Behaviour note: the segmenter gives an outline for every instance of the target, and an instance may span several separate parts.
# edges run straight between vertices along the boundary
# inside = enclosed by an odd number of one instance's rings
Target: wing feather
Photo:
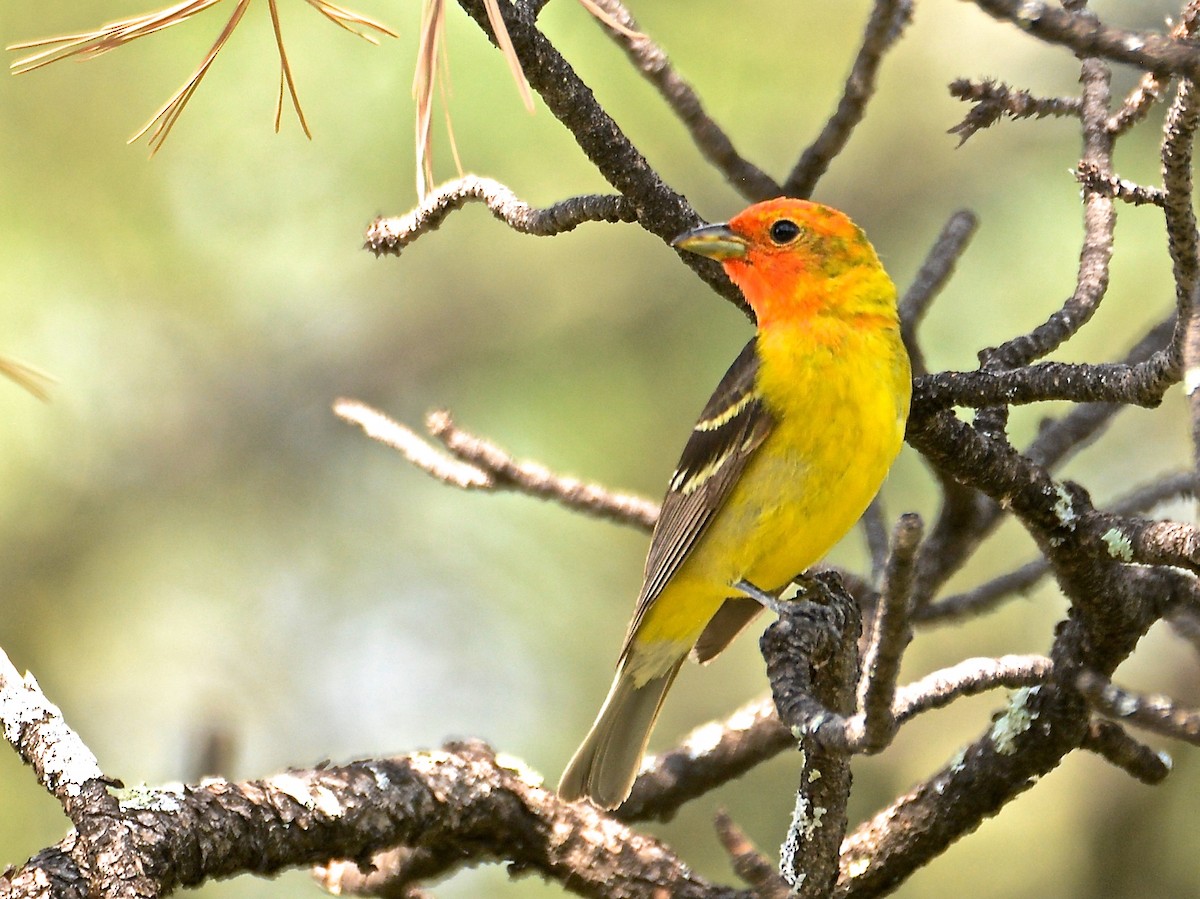
[[[753,338],[741,352],[719,383],[694,427],[670,482],[651,541],[646,563],[643,588],[624,644],[626,652],[646,612],[696,546],[712,519],[725,502],[749,460],[774,427],[774,419],[757,392],[756,381],[759,363],[755,342]]]

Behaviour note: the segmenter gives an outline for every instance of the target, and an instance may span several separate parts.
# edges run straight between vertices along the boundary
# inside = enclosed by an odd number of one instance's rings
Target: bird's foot
[[[757,602],[765,608],[773,612],[777,615],[781,615],[786,601],[780,599],[778,595],[763,590],[747,580],[742,579],[732,585],[747,597]]]

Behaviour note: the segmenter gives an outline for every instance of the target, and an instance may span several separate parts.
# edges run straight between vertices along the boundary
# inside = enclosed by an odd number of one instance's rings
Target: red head
[[[895,291],[865,235],[848,217],[834,209],[804,200],[781,198],[752,205],[723,225],[710,225],[688,231],[673,242],[674,246],[720,261],[731,279],[739,286],[755,313],[760,327],[817,314],[889,314],[895,317]]]

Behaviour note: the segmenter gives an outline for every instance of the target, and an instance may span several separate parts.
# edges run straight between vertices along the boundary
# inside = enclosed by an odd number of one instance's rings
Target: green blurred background
[[[480,208],[467,208],[396,258],[376,259],[359,248],[367,221],[414,205],[411,83],[419,4],[356,0],[403,35],[375,49],[335,29],[302,3],[281,3],[286,40],[315,139],[310,144],[287,115],[279,137],[270,132],[277,66],[265,4],[254,5],[158,157],[124,142],[197,64],[232,5],[104,57],[0,81],[0,348],[58,377],[50,406],[0,382],[0,643],[20,669],[30,669],[112,774],[129,784],[191,778],[201,743],[214,730],[232,740],[231,778],[438,745],[449,736],[480,736],[555,779],[602,699],[640,577],[646,537],[520,497],[466,495],[435,483],[330,413],[336,396],[358,397],[413,425],[432,407],[450,407],[462,425],[556,469],[658,497],[693,417],[751,330],[740,313],[708,292],[658,240],[629,225],[588,225],[551,241],[512,234]],[[1048,95],[1077,91],[1078,61],[987,18],[968,2],[921,3],[908,36],[886,61],[872,112],[816,193],[863,224],[903,289],[950,212],[968,206],[982,217],[978,237],[921,332],[931,367],[972,367],[976,350],[1038,324],[1071,293],[1080,237],[1077,122],[1003,123],[960,148],[946,132],[966,111],[944,88],[953,77],[993,75]],[[1082,753],[899,890],[898,896],[1148,896],[1195,895],[1197,760],[1181,750],[1171,779],[1151,790]],[[865,20],[868,2],[637,2],[631,6],[747,155],[780,178],[834,106]],[[606,188],[549,113],[525,114],[500,57],[453,4],[447,21],[454,125],[466,169],[498,178],[535,205]],[[714,221],[745,205],[703,162],[679,126],[577,3],[557,0],[542,15],[545,29],[663,176]],[[1159,213],[1122,208],[1112,290],[1103,311],[1058,358],[1114,359],[1174,302]],[[709,822],[721,805],[768,851],[779,845],[792,805],[794,759],[781,758],[657,827],[703,875],[732,879]],[[938,767],[985,727],[1004,698],[994,693],[920,719],[882,757],[858,762],[852,815],[860,820]],[[1101,501],[1188,459],[1184,409],[1176,390],[1158,412],[1131,411],[1066,469]],[[1046,651],[1065,604],[1051,585],[977,623],[919,633],[906,663],[906,679],[974,655]],[[746,638],[709,669],[685,669],[655,736],[660,746],[765,689],[754,638]],[[0,750],[0,863],[17,863],[63,834],[67,822],[12,753]],[[148,9],[147,0],[46,4],[17,0],[0,11],[4,43],[80,29]],[[1123,682],[1200,703],[1191,652],[1159,627],[1120,673]],[[443,897],[557,895],[557,889],[492,868],[462,873],[436,889]],[[1033,544],[1009,522],[950,587],[965,588],[1030,559]],[[923,463],[907,449],[884,491],[888,514],[937,511]],[[1119,145],[1123,176],[1156,179],[1157,117]],[[1176,8],[1165,0],[1110,1],[1093,6],[1116,24],[1157,29]],[[318,893],[299,871],[274,882],[246,877],[204,888],[217,897]],[[862,538],[853,533],[833,555],[840,564],[863,565]],[[1017,412],[1013,431],[1025,440],[1051,408]],[[437,175],[454,174],[438,115]],[[1118,93],[1134,83],[1130,71],[1117,71]]]

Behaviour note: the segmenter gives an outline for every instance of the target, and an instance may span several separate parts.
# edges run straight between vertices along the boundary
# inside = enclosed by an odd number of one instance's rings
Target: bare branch
[[[1077,677],[1076,686],[1095,710],[1107,717],[1129,723],[1158,734],[1200,746],[1200,711],[1181,708],[1170,698],[1160,695],[1142,695],[1125,690],[1115,685],[1107,678],[1093,671],[1083,671]]]
[[[402,249],[427,233],[438,229],[450,214],[471,202],[483,202],[495,217],[517,232],[539,236],[551,236],[570,231],[587,221],[632,222],[637,220],[637,211],[634,205],[623,197],[611,195],[591,195],[572,198],[543,209],[533,207],[522,201],[508,188],[492,179],[468,175],[439,187],[426,196],[419,206],[404,216],[375,219],[366,231],[364,247],[378,256],[386,254],[399,255]]]
[[[598,484],[556,474],[539,463],[515,460],[496,445],[457,428],[448,412],[443,410],[429,414],[426,423],[428,430],[462,461],[479,466],[495,479],[497,486],[557,502],[571,509],[616,522],[638,526],[645,530],[652,529],[658,517],[658,506],[648,500],[627,494],[615,493]]]
[[[997,577],[968,591],[953,595],[929,604],[917,611],[915,618],[919,624],[944,624],[983,614],[995,608],[1008,598],[1025,593],[1051,571],[1049,563],[1044,559],[1037,559],[1013,571]]]
[[[515,51],[532,87],[541,97],[555,118],[566,127],[588,158],[607,181],[636,206],[639,225],[668,242],[701,220],[684,197],[667,186],[652,167],[598,102],[592,92],[553,45],[537,28],[534,10],[522,5],[503,4],[501,10]],[[727,278],[719,264],[691,253],[681,252],[681,258],[718,293],[748,314],[749,309],[740,293]],[[458,0],[461,7],[491,36],[483,0]]]
[[[22,679],[5,653],[0,649],[0,722],[5,738],[34,771],[40,784],[57,799],[76,828],[59,847],[41,852],[25,868],[0,874],[0,887],[18,897],[21,889],[37,890],[30,895],[41,895],[48,885],[66,879],[71,885],[55,895],[70,899],[87,896],[110,896],[121,899],[156,895],[154,879],[143,870],[139,856],[145,846],[142,835],[123,817],[121,807],[108,789],[121,783],[103,774],[93,753],[66,723],[59,708],[46,698],[31,673]],[[57,861],[72,874],[64,879],[53,867]]]
[[[1014,368],[1046,356],[1074,334],[1091,319],[1107,291],[1116,215],[1112,199],[1102,193],[1084,190],[1084,214],[1085,234],[1079,262],[1075,293],[1047,321],[1030,332],[980,354],[986,368]],[[1110,71],[1104,63],[1095,59],[1085,59],[1082,64],[1083,97],[1080,110],[1083,122],[1084,142],[1082,165],[1089,165],[1104,177],[1111,176],[1111,163],[1114,138],[1106,127],[1110,98]]]
[[[1095,753],[1140,782],[1151,785],[1161,783],[1171,771],[1170,759],[1166,754],[1157,752],[1130,737],[1119,725],[1107,720],[1092,720],[1079,748]]]
[[[914,575],[916,553],[923,531],[921,519],[912,513],[901,516],[894,530],[880,600],[877,604],[870,642],[864,654],[858,699],[858,705],[863,715],[861,749],[869,754],[879,752],[890,743],[896,732],[897,724],[892,708],[902,654],[911,640],[910,604]]]
[[[437,451],[416,433],[378,411],[354,400],[338,399],[333,406],[335,414],[347,421],[361,426],[368,436],[397,450],[412,464],[439,480],[462,489],[495,489],[496,481],[480,468],[461,462]]]
[[[796,739],[779,719],[772,700],[764,697],[744,706],[722,721],[709,723],[693,731],[676,749],[648,758],[628,800],[614,814],[627,822],[648,819],[667,820],[686,802],[738,777],[767,759],[796,746]],[[943,708],[960,697],[971,696],[1001,687],[1012,689],[1038,685],[1047,679],[1053,666],[1044,656],[1007,655],[996,658],[972,658],[938,671],[896,689],[891,712],[898,726],[927,711]],[[819,737],[827,745],[862,753],[863,715],[845,717],[825,710],[827,717],[820,722]]]
[[[705,111],[696,92],[673,68],[664,51],[640,31],[634,18],[619,0],[592,0],[619,28],[607,26],[610,36],[620,45],[636,68],[657,90],[686,128],[704,157],[722,173],[728,183],[746,199],[756,201],[779,196],[784,190],[775,180],[739,154],[728,136]]]
[[[1108,130],[1116,136],[1123,134],[1145,118],[1153,104],[1159,101],[1169,79],[1154,72],[1147,72],[1126,98],[1120,109],[1111,116],[1107,124]],[[1170,37],[1180,41],[1193,36],[1200,22],[1200,6],[1194,0],[1190,0],[1185,6],[1179,20],[1170,32]]]
[[[722,721],[708,723],[692,731],[676,748],[646,759],[630,796],[614,813],[620,820],[631,821],[652,819],[669,820],[683,804],[745,773],[762,762],[795,745],[796,740],[779,720],[772,700],[767,696],[746,704]]]
[[[952,215],[942,230],[910,286],[898,304],[902,335],[910,356],[914,375],[927,374],[927,369],[917,336],[917,330],[931,302],[941,291],[953,273],[958,260],[965,251],[978,225],[978,219],[968,210],[959,210]]]
[[[429,432],[446,446],[453,458],[440,452],[411,430],[378,411],[353,400],[339,399],[334,406],[335,413],[346,420],[360,425],[369,436],[398,450],[409,462],[441,481],[464,489],[511,490],[554,501],[568,508],[601,518],[650,530],[657,518],[659,508],[650,501],[627,494],[615,493],[598,484],[556,474],[538,463],[516,460],[494,444],[457,428],[448,412],[443,410],[429,414],[426,422]]]
[[[931,710],[943,708],[958,698],[974,695],[1001,687],[1012,689],[1035,686],[1049,679],[1053,666],[1051,660],[1043,656],[1006,655],[995,658],[970,658],[950,667],[936,671],[896,690],[893,713],[899,725],[905,723],[917,715]]]
[[[859,51],[847,79],[835,113],[826,123],[821,133],[803,153],[784,184],[784,193],[789,196],[809,198],[831,162],[843,149],[854,129],[865,115],[867,104],[875,92],[875,82],[883,57],[899,38],[911,18],[912,0],[875,0]]]
[[[932,603],[917,611],[915,618],[920,624],[940,624],[983,614],[995,608],[1008,598],[1025,593],[1052,571],[1050,564],[1043,558],[1034,560],[1015,570],[999,576],[975,588]],[[1196,477],[1190,472],[1178,472],[1137,488],[1105,505],[1111,514],[1123,516],[1144,513],[1162,503],[1184,495],[1195,495]]]
[[[976,6],[995,18],[1012,23],[1027,33],[1046,42],[1068,48],[1078,55],[1100,57],[1111,61],[1131,64],[1142,70],[1180,75],[1193,78],[1200,74],[1200,54],[1190,45],[1155,32],[1127,30],[1106,26],[1089,13],[1076,13],[1059,8],[1042,0],[973,0]]]
[[[725,811],[717,811],[714,823],[719,840],[730,857],[731,864],[736,874],[750,886],[756,899],[788,899],[791,893],[787,884],[782,880],[772,864],[754,845]]]
[[[1026,456],[1036,464],[1052,469],[1097,437],[1115,415],[1126,407],[1112,403],[1091,403],[1078,406],[1062,417],[1043,426],[1037,437],[1025,450]],[[1173,312],[1170,317],[1152,328],[1131,348],[1123,361],[1126,365],[1133,366],[1144,363],[1160,372],[1164,382],[1178,379],[1166,348],[1174,331],[1176,317]]]
[[[1165,213],[1169,249],[1172,258],[1179,315],[1172,343],[1172,354],[1183,370],[1190,417],[1193,446],[1193,466],[1200,470],[1200,381],[1200,279],[1200,262],[1197,258],[1200,242],[1193,202],[1192,161],[1196,128],[1200,120],[1200,92],[1192,80],[1182,80],[1166,117],[1162,147],[1162,163]]]
[[[33,768],[39,783],[58,800],[69,818],[77,823],[90,809],[88,803],[94,800],[93,790],[98,783],[100,792],[116,782],[104,775],[95,756],[82,740],[65,722],[61,710],[46,698],[32,674],[21,677],[4,651],[0,648],[0,722],[5,737],[25,763]]]
[[[720,897],[750,899],[748,894],[713,886],[695,875],[658,840],[634,832],[585,803],[565,803],[527,772],[500,762],[480,743],[455,743],[437,751],[307,770],[294,770],[263,780],[234,783],[214,778],[199,785],[140,791],[122,801],[117,824],[136,824],[138,839],[123,847],[119,865],[106,855],[101,876],[109,879],[91,895],[150,896],[245,871],[268,875],[291,867],[325,863],[330,858],[366,858],[388,846],[419,845],[448,866],[439,873],[426,864],[422,873],[429,877],[474,862],[501,859],[560,882],[587,896],[664,894],[702,899]],[[13,897],[43,896],[34,886],[65,879],[84,883],[86,870],[72,852],[73,836],[8,875]],[[113,887],[129,874],[125,862],[138,871],[138,893]]]
[[[1095,192],[1131,205],[1150,205],[1163,206],[1165,201],[1164,192],[1159,188],[1143,186],[1103,171],[1092,162],[1081,162],[1075,172],[1076,178],[1085,190]]]
[[[961,123],[949,129],[947,133],[959,135],[959,147],[976,133],[991,126],[1003,116],[1015,119],[1034,117],[1038,118],[1049,117],[1079,116],[1082,106],[1078,98],[1059,97],[1051,98],[1034,97],[1028,90],[1013,90],[1009,85],[989,79],[978,81],[966,79],[957,79],[948,86],[952,96],[975,104]]]
[[[864,534],[871,563],[870,581],[877,585],[884,572],[889,550],[889,537],[881,493],[877,494],[863,514],[859,522]]]
[[[1100,402],[1129,404],[1152,408],[1159,404],[1166,389],[1172,384],[1166,364],[1158,359],[1132,366],[1122,363],[1077,364],[1054,362],[1043,362],[1018,368],[989,371],[944,371],[916,378],[913,405],[925,411],[954,406],[981,408],[1058,400],[1086,403]]]
[[[850,755],[846,748],[830,746],[822,738],[822,714],[841,718],[854,712],[854,686],[858,678],[857,642],[861,629],[861,612],[833,573],[809,575],[804,593],[817,599],[780,603],[779,618],[766,628],[760,640],[775,703],[781,718],[800,742],[800,773],[792,819],[781,851],[780,870],[796,897],[827,897],[837,875],[839,847],[846,828],[846,810],[850,787]]]

